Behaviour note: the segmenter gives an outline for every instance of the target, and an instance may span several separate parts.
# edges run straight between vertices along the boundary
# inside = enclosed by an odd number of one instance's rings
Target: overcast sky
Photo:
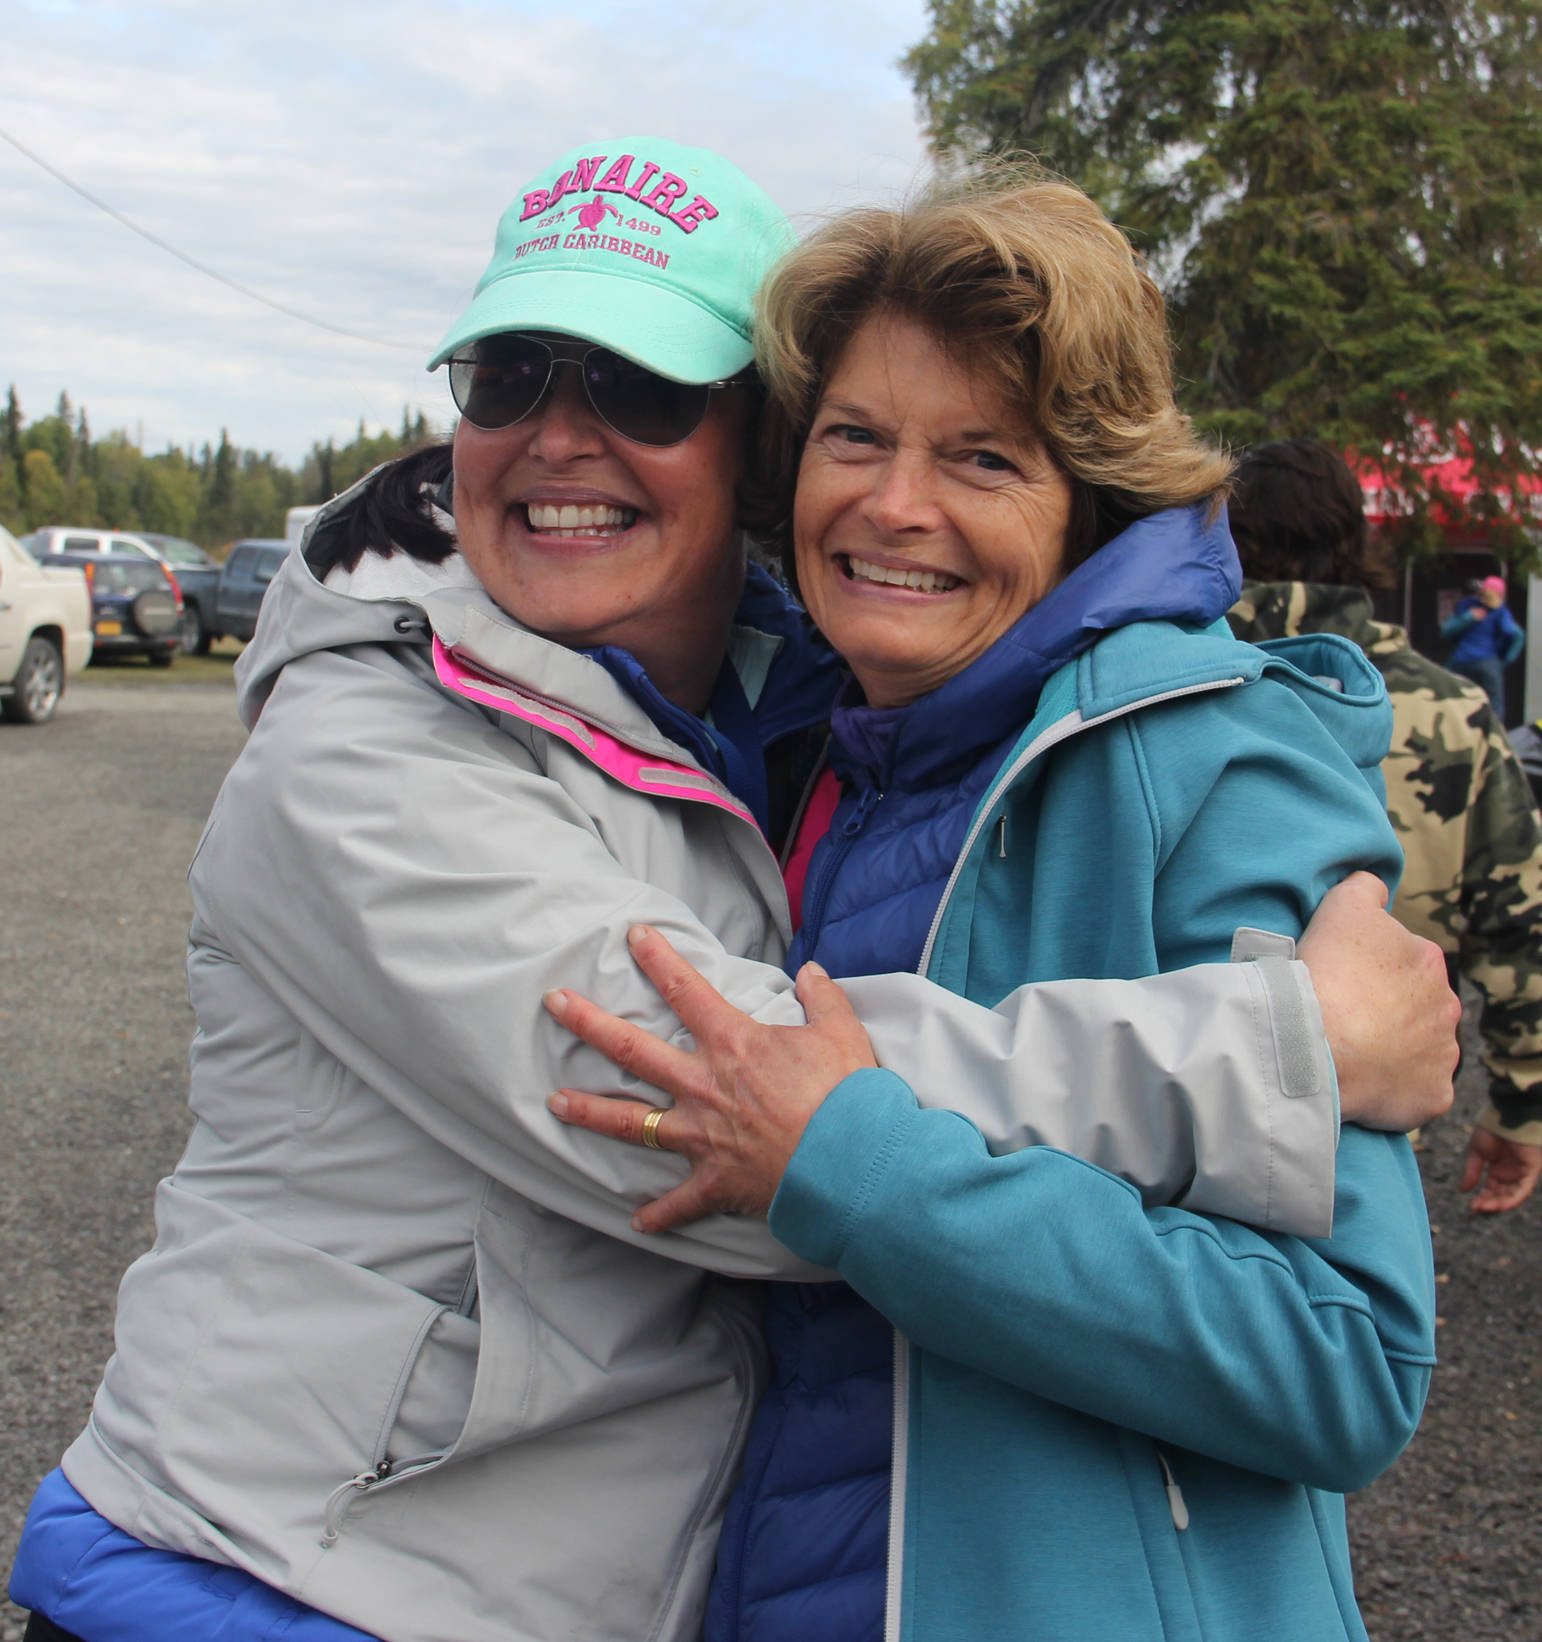
[[[422,365],[486,265],[498,216],[529,176],[572,145],[639,131],[716,149],[743,167],[797,218],[904,188],[925,164],[911,95],[897,59],[925,30],[925,0],[169,0],[150,6],[104,0],[9,0],[0,55],[0,130],[125,216],[201,263],[291,309],[396,346],[349,340],[263,307],[178,262],[81,198],[0,140],[0,390],[13,381],[28,419],[47,414],[65,388],[99,433],[121,426],[148,451],[219,437],[296,461],[315,440],[399,423],[404,405],[447,422],[448,389]]]

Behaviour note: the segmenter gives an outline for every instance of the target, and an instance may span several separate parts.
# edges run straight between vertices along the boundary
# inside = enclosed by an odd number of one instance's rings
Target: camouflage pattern
[[[1483,1000],[1481,1029],[1492,1104],[1480,1122],[1511,1140],[1542,1144],[1542,828],[1529,783],[1482,689],[1415,652],[1401,628],[1373,620],[1369,597],[1357,588],[1299,583],[1248,583],[1228,618],[1238,636],[1250,642],[1311,631],[1341,634],[1360,646],[1385,679],[1394,712],[1393,744],[1383,765],[1390,817],[1403,845],[1407,865],[1391,910],[1406,927],[1442,946],[1451,968],[1476,986]]]

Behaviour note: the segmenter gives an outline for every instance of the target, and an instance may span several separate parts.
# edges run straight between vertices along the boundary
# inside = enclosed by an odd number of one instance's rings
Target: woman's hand
[[[551,992],[543,1001],[556,1020],[629,1073],[672,1096],[675,1103],[643,1126],[658,1109],[643,1103],[564,1089],[550,1097],[549,1108],[563,1121],[618,1139],[678,1152],[693,1164],[686,1182],[636,1212],[633,1228],[648,1233],[664,1232],[717,1211],[764,1216],[809,1120],[829,1092],[849,1073],[877,1065],[866,1033],[837,984],[817,964],[806,964],[796,977],[795,992],[808,1020],[803,1027],[766,1026],[729,1004],[655,931],[639,925],[627,934],[633,957],[696,1041],[696,1051],[681,1050],[571,992]]]
[[[1358,871],[1326,894],[1298,943],[1298,954],[1310,972],[1338,1078],[1342,1119],[1370,1128],[1397,1132],[1415,1129],[1450,1110],[1458,1053],[1456,1034],[1462,1007],[1448,984],[1443,954],[1435,944],[1410,933],[1386,911],[1387,886],[1373,874]]]
[[[1478,1191],[1468,1204],[1470,1210],[1482,1213],[1505,1212],[1518,1206],[1530,1196],[1542,1174],[1542,1146],[1523,1144],[1476,1127],[1471,1134],[1458,1189],[1464,1193]]]

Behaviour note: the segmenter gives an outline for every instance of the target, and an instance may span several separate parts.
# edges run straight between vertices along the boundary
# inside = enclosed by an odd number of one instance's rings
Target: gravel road
[[[32,1488],[82,1426],[110,1342],[114,1296],[120,1271],[150,1242],[152,1189],[178,1156],[186,1134],[186,1056],[193,1025],[184,976],[185,937],[191,906],[184,876],[218,785],[244,739],[229,686],[124,687],[75,681],[47,727],[0,726],[0,1242],[0,1416],[4,1455],[0,1497],[0,1567],[8,1572]],[[15,1610],[0,1602],[0,1639],[20,1636]]]
[[[1349,1513],[1362,1611],[1374,1642],[1538,1642],[1542,1637],[1542,1593],[1537,1582],[1542,1556],[1542,1246],[1542,1195],[1504,1216],[1472,1216],[1456,1190],[1466,1139],[1464,1122],[1482,1109],[1484,1083],[1476,1059],[1476,1010],[1470,998],[1463,1033],[1466,1056],[1453,1115],[1425,1132],[1420,1158],[1432,1226],[1437,1277],[1439,1363],[1419,1433],[1397,1465],[1374,1486],[1349,1500]]]
[[[4,1460],[0,1489],[0,1568],[8,1569],[32,1488],[82,1424],[110,1340],[113,1297],[120,1270],[149,1243],[152,1186],[174,1161],[185,1135],[185,1051],[192,1027],[181,966],[189,905],[184,876],[210,803],[242,739],[230,689],[202,685],[125,690],[87,680],[73,685],[52,725],[40,729],[0,726],[0,1233],[0,1415]],[[1542,1436],[1536,1403],[1542,1313],[1542,1201],[1495,1220],[1469,1216],[1455,1191],[1466,1116],[1482,1102],[1472,1069],[1460,1081],[1457,1114],[1427,1132],[1422,1159],[1440,1279],[1442,1361],[1420,1435],[1393,1473],[1349,1503],[1362,1603],[1375,1642],[1535,1642],[1542,1637],[1542,1603],[1531,1580],[1542,1549]],[[0,1601],[0,1642],[17,1642],[21,1619]]]

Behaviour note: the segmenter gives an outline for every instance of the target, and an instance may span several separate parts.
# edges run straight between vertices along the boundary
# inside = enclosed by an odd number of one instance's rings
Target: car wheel
[[[52,716],[64,689],[64,668],[60,651],[49,639],[35,635],[29,641],[23,656],[22,664],[14,680],[15,692],[0,702],[0,712],[8,721],[42,725]]]
[[[153,650],[147,653],[147,660],[151,666],[161,668],[170,668],[179,648],[180,644],[169,648]]]
[[[205,633],[197,604],[187,602],[184,606],[179,629],[179,647],[182,655],[208,654],[210,640]]]

